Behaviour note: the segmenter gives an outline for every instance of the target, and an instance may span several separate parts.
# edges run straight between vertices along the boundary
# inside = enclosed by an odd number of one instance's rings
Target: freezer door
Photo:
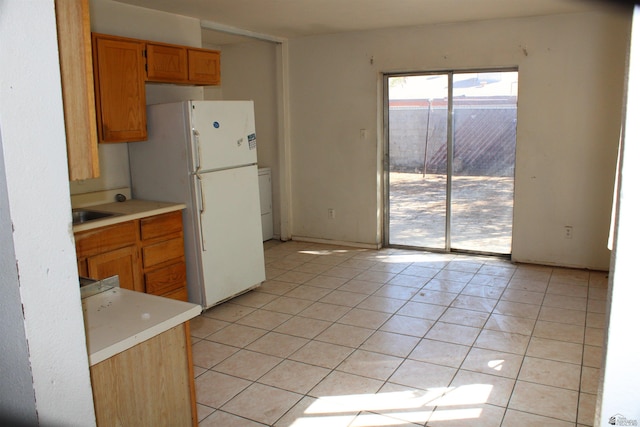
[[[194,136],[193,143],[197,146],[193,149],[199,159],[198,163],[200,171],[215,170],[257,163],[257,154],[253,101],[191,101],[191,121]]]
[[[264,255],[262,243],[261,217],[259,202],[257,166],[244,167],[201,174],[199,178],[202,195],[201,209],[202,261],[205,295],[205,308],[259,285],[265,278]]]

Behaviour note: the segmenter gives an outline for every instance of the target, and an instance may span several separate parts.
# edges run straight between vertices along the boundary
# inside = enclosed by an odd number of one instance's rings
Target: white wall
[[[382,194],[381,183],[382,134],[381,73],[493,67],[519,67],[520,73],[513,246],[513,259],[517,261],[603,269],[608,269],[609,253],[606,247],[619,131],[624,58],[630,19],[627,15],[590,13],[511,20],[499,20],[302,38],[290,41],[293,236],[377,245],[381,243]],[[573,240],[564,239],[564,225],[573,225]],[[368,139],[359,140],[359,129],[368,129]],[[337,218],[329,220],[327,208],[335,208]]]
[[[254,100],[258,149],[258,167],[268,167],[272,169],[272,201],[274,221],[274,232],[275,236],[280,236],[280,225],[279,221],[280,213],[280,167],[278,159],[278,113],[276,63],[276,44],[271,42],[255,40],[250,42],[232,45],[217,46],[204,46],[221,50],[221,87],[205,89],[205,99],[223,99],[227,100],[250,99]]]
[[[197,47],[201,46],[200,20],[128,5],[109,0],[90,0],[91,31],[100,33]],[[127,143],[116,143],[114,144],[99,144],[99,155],[101,174],[100,178],[70,183],[71,194],[75,194],[117,188],[130,185]],[[146,104],[151,104],[203,98],[203,87],[183,86],[167,84],[155,84],[147,83],[146,88]]]
[[[636,5],[629,67],[626,118],[622,154],[622,165],[619,177],[618,213],[612,261],[612,270],[609,289],[609,307],[603,359],[601,390],[601,404],[598,408],[595,426],[609,426],[609,418],[619,414],[640,424],[640,371],[637,364],[640,359],[640,343],[636,337],[638,303],[640,299],[640,289],[637,278],[637,250],[640,239],[640,227],[638,220],[640,205],[637,186],[640,181],[640,126],[638,119],[640,115],[640,7]]]
[[[1,342],[0,349],[0,418],[7,426],[7,417],[14,417],[31,425],[36,421],[42,425],[91,426],[95,424],[82,311],[71,225],[65,137],[57,46],[54,0],[13,1],[0,1],[0,179],[0,234],[2,238],[0,248],[0,308]]]

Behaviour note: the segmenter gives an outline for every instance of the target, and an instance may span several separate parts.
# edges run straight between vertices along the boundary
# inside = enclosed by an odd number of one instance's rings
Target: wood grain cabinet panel
[[[89,277],[96,279],[102,279],[116,275],[119,275],[120,288],[138,291],[144,291],[142,282],[139,277],[138,267],[138,251],[136,246],[129,246],[123,248],[89,257],[87,259],[87,268]]]
[[[144,82],[144,42],[106,35],[92,34],[97,118],[100,142],[120,142],[139,141],[147,139],[146,117],[146,100]]]
[[[185,83],[188,79],[187,48],[183,47],[166,45],[162,44],[146,43],[147,73],[147,80],[151,81],[162,82]]]
[[[220,54],[218,51],[214,51],[201,49],[190,48],[188,49],[189,73],[189,81],[193,83],[207,85],[216,85],[220,84]]]

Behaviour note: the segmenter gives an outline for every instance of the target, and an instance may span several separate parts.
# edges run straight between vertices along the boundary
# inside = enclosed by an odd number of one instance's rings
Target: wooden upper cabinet
[[[97,118],[99,136],[101,142],[118,142],[141,141],[147,139],[145,90],[144,83],[144,42],[107,35],[92,34]]]
[[[220,84],[220,53],[217,51],[192,48],[188,49],[189,75],[189,81],[196,84],[215,85]]]
[[[146,47],[147,51],[147,80],[159,82],[181,82],[186,83],[188,79],[187,49],[183,47],[166,45],[161,44],[147,43]]]
[[[56,0],[55,5],[58,36],[58,43],[67,147],[69,180],[79,180],[99,177],[99,167],[94,90],[94,82],[92,64],[90,23],[88,0]]]

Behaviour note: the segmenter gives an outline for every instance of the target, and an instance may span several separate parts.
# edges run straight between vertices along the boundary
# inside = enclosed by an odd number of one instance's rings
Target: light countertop
[[[160,202],[132,199],[122,202],[116,202],[94,205],[86,207],[86,209],[105,212],[114,213],[118,215],[100,219],[94,220],[72,226],[74,233],[88,230],[155,215],[167,213],[187,208],[185,204],[179,203]]]
[[[90,365],[92,366],[197,316],[201,313],[202,309],[200,305],[114,287],[101,293],[84,298],[82,302]]]

